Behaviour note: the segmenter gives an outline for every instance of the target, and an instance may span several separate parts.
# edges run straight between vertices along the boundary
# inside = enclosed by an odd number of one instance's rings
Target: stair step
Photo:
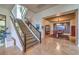
[[[35,38],[32,36],[31,37],[27,37],[26,40],[33,39]]]
[[[33,34],[29,34],[25,36],[28,36],[26,37],[33,36]]]
[[[27,39],[26,44],[28,44],[32,43],[38,40],[32,39],[29,40],[28,41]]]
[[[29,38],[31,39],[26,39],[26,41],[33,39],[35,38]]]
[[[27,36],[29,34],[33,34],[30,32],[26,32]]]
[[[31,37],[35,37],[32,35],[28,35],[27,38]]]
[[[31,43],[26,45],[26,49],[31,47],[37,44],[39,42],[37,40]]]

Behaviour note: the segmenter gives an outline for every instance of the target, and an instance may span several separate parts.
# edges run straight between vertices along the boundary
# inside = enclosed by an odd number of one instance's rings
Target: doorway
[[[77,27],[77,23],[76,20],[77,22],[76,16],[77,18],[76,12],[77,14],[77,10],[72,10],[72,12],[70,11],[63,13],[65,12],[62,13],[58,16],[54,15],[54,16],[44,18],[45,22],[46,21],[45,25],[48,24],[52,27],[49,28],[51,29],[50,32],[50,37],[59,39],[59,38],[63,39],[62,38],[71,42],[75,44],[76,44],[77,39],[77,35],[76,34],[77,30],[75,29],[77,29],[76,25]],[[66,14],[65,15],[65,13],[66,13]],[[48,22],[47,23],[47,21],[48,21]]]
[[[50,33],[50,25],[45,25],[45,35],[49,35]]]

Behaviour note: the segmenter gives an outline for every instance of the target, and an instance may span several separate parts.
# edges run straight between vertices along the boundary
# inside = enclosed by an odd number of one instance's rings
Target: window
[[[6,27],[5,22],[5,15],[4,18],[1,14],[0,16],[0,32],[3,31],[5,31],[5,25]]]
[[[24,19],[26,15],[27,10],[28,9],[20,5],[15,5],[13,9],[12,10],[13,15],[17,15],[15,17],[15,19]]]
[[[3,43],[4,45],[4,32],[6,28],[6,23],[5,16],[1,15],[0,16],[0,47]]]

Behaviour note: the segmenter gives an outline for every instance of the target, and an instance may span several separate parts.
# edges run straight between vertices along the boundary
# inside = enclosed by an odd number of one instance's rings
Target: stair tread
[[[27,47],[25,48],[29,48],[33,46],[39,42],[37,41],[34,42],[25,46]]]
[[[26,40],[26,44],[30,44],[38,40],[34,39],[31,39],[27,41]]]
[[[26,42],[29,42],[35,40],[33,39],[30,39],[26,40]]]
[[[28,36],[33,36],[33,34],[27,34],[29,35],[25,35]]]
[[[27,37],[26,40],[33,39],[35,37],[31,36],[33,37]]]
[[[30,32],[26,32],[26,35],[31,34],[29,35],[33,34]]]

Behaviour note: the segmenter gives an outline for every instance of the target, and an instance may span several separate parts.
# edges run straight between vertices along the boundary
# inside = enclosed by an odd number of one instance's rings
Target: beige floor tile
[[[23,54],[28,55],[77,55],[78,54],[79,56],[79,48],[74,44],[67,40],[63,39],[59,39],[48,37],[44,38],[46,39],[42,39],[42,43],[40,45],[40,43],[28,49],[27,50],[25,53],[23,53],[19,50],[16,48],[0,48],[0,55],[25,55]]]

